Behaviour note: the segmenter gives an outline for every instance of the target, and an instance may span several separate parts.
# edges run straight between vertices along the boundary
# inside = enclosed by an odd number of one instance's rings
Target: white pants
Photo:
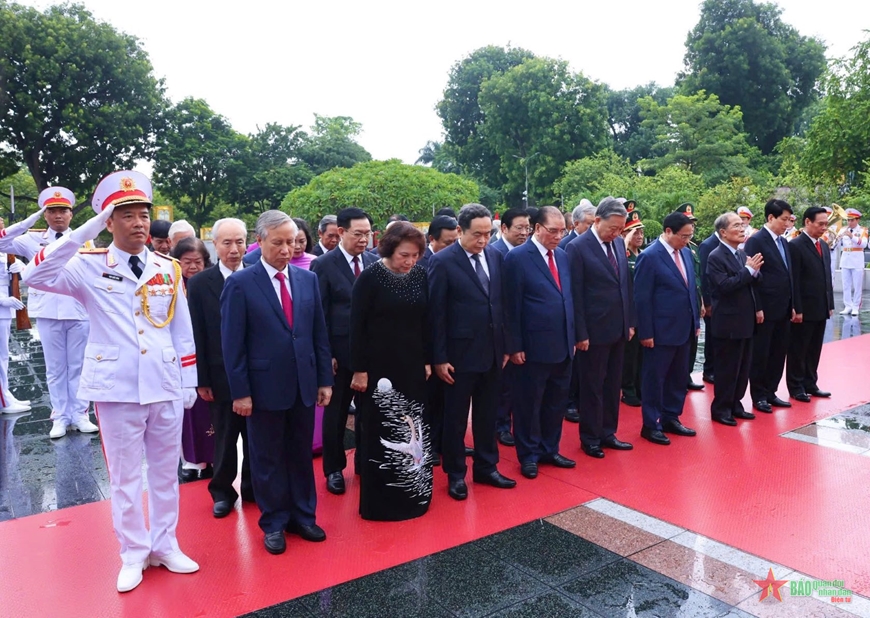
[[[110,480],[113,528],[119,542],[122,562],[129,565],[145,561],[151,553],[163,556],[179,550],[176,538],[179,498],[177,467],[181,450],[181,434],[183,411],[181,400],[144,405],[129,403],[96,403],[96,408]],[[150,531],[146,528],[143,506],[142,456],[144,452],[147,465],[148,499]]]
[[[78,398],[77,394],[89,331],[89,320],[59,320],[43,318],[37,318],[37,328],[42,344],[45,359],[47,383],[52,407],[51,420],[64,420],[69,425],[79,420],[88,418],[89,402]]]
[[[9,346],[9,341],[11,330],[11,318],[0,318],[0,407],[7,407],[10,403],[10,398],[8,376]]]
[[[844,304],[846,308],[855,309],[859,309],[861,305],[863,286],[864,269],[859,269],[844,268],[841,270],[842,276]]]

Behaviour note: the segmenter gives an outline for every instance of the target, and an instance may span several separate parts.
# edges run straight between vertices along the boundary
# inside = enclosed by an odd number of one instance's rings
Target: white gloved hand
[[[38,210],[27,218],[17,224],[26,229],[28,229],[34,226],[38,220],[42,217],[46,207],[43,207]]]
[[[24,271],[26,265],[19,260],[15,260],[13,263],[8,265],[7,268],[8,273],[13,274],[19,274]]]
[[[89,220],[70,233],[69,239],[77,245],[81,245],[88,241],[95,239],[106,226],[106,221],[111,215],[114,209],[114,205],[109,205],[99,214]]]
[[[183,388],[182,393],[183,409],[190,409],[195,403],[197,397],[197,393],[195,388]]]
[[[0,300],[0,308],[12,308],[16,310],[23,309],[25,306],[23,302],[18,299],[14,297],[2,297]]]

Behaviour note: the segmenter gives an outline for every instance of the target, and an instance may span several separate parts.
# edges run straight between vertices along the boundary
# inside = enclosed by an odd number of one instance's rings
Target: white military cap
[[[92,200],[92,207],[97,214],[101,213],[105,208],[111,205],[120,206],[131,204],[144,204],[148,206],[152,206],[152,188],[150,180],[143,174],[139,172],[126,170],[112,173],[101,180],[96,187]]]
[[[62,207],[72,209],[76,202],[74,194],[67,188],[59,186],[45,188],[38,196],[38,203],[40,208],[55,208]]]

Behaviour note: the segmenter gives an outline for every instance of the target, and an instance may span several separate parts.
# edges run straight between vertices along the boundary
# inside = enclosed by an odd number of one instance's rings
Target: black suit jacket
[[[429,318],[433,344],[433,364],[451,363],[457,372],[487,372],[496,362],[500,367],[505,351],[503,257],[498,250],[488,245],[483,251],[489,272],[489,288],[486,292],[460,242],[455,243],[430,257],[428,271],[429,293]]]
[[[324,254],[324,252],[319,242],[316,242],[313,249],[311,253],[316,256],[320,256]]]
[[[330,346],[334,357],[340,366],[350,368],[350,346],[349,342],[350,330],[351,291],[356,280],[344,254],[340,249],[336,248],[311,262],[310,270],[317,275]],[[366,251],[359,256],[362,261],[361,268],[367,267],[379,259],[375,255]]]
[[[567,251],[568,244],[579,236],[573,228],[563,239],[561,239],[558,246],[563,249]]]
[[[707,265],[707,261],[711,252],[722,243],[714,233],[700,244],[698,250],[699,254],[701,281],[701,286],[702,300],[705,306],[711,306],[710,284],[706,273]]]
[[[710,285],[713,311],[711,319],[711,333],[714,337],[726,339],[744,339],[753,337],[755,329],[757,308],[754,288],[759,285],[763,277],[761,272],[754,278],[745,266],[746,256],[742,250],[738,250],[736,259],[729,248],[720,242],[720,246],[711,252],[707,260],[707,273]]]
[[[217,264],[192,277],[187,284],[187,300],[190,312],[197,355],[198,387],[211,387],[215,401],[223,402],[232,401],[224,363],[221,340],[221,325],[220,298],[224,285],[224,278]]]
[[[621,338],[628,340],[630,328],[635,326],[632,276],[629,270],[623,238],[613,240],[613,249],[619,272],[618,276],[591,229],[576,237],[567,246],[567,253],[571,271],[576,338],[578,342],[588,340],[594,345],[606,345],[615,343]]]
[[[821,242],[822,256],[820,257],[813,241],[807,234],[802,232],[793,240],[788,243],[793,269],[794,291],[794,309],[797,314],[803,314],[803,321],[826,321],[834,307],[833,289],[831,275],[831,261],[830,250],[827,243]]]
[[[791,317],[793,290],[792,267],[789,255],[788,243],[783,239],[784,247],[787,263],[784,262],[776,243],[770,233],[765,229],[761,229],[750,237],[745,244],[744,251],[746,255],[751,256],[761,252],[764,262],[761,271],[763,279],[756,289],[757,310],[763,310],[765,321],[772,320],[780,320]]]
[[[417,262],[424,268],[428,269],[428,264],[429,260],[434,254],[428,244],[423,255]]]

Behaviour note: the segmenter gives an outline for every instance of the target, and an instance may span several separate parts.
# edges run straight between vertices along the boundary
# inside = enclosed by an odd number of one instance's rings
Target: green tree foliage
[[[20,169],[12,174],[5,177],[0,181],[0,217],[3,217],[7,226],[11,223],[27,217],[38,209],[37,198],[39,192],[30,174],[24,169]],[[15,201],[15,210],[14,217],[11,211],[11,202],[10,195],[14,192]]]
[[[212,111],[206,102],[200,99],[186,98],[166,113],[166,130],[160,148],[155,157],[153,180],[156,187],[166,196],[178,202],[187,199],[191,203],[185,207],[195,228],[212,222],[212,210],[219,200],[227,195],[229,188],[229,178],[228,173],[233,161],[240,157],[247,144],[244,136],[234,131],[226,119]]]
[[[801,157],[801,165],[813,180],[836,184],[862,186],[863,173],[870,170],[870,38],[853,48],[853,57],[836,60],[832,65],[824,80],[826,95],[821,111],[812,123],[807,133],[806,146]]]
[[[613,148],[617,154],[633,162],[653,157],[652,149],[656,142],[655,133],[649,127],[643,126],[642,121],[640,100],[649,96],[661,106],[674,95],[675,87],[660,87],[655,82],[633,88],[616,91],[607,89],[607,99],[608,120],[614,144]]]
[[[456,161],[450,147],[446,145],[442,142],[429,140],[425,146],[418,151],[420,156],[414,163],[418,165],[427,165],[435,169],[444,173],[452,173],[461,174],[461,167]]]
[[[580,200],[601,193],[604,189],[600,184],[602,179],[606,176],[613,176],[630,178],[636,174],[628,160],[619,155],[611,149],[607,149],[593,155],[569,162],[564,167],[562,175],[555,184],[554,189],[558,194],[562,196],[568,206],[573,208]]]
[[[534,57],[482,83],[478,101],[485,117],[481,132],[500,159],[500,169],[505,179],[502,190],[509,204],[521,204],[525,181],[525,168],[528,163],[530,203],[535,199],[550,202],[555,200],[552,188],[566,162],[595,153],[608,145],[607,118],[603,87],[579,74],[572,73],[565,61]]]
[[[9,173],[9,158],[26,167],[39,190],[53,184],[63,184],[78,194],[92,189],[100,177],[120,167],[132,166],[136,160],[150,157],[155,145],[154,138],[165,105],[162,82],[154,77],[150,60],[136,38],[119,32],[108,24],[96,21],[82,5],[51,6],[44,11],[0,1],[0,149],[6,162],[0,168]]]
[[[774,193],[775,187],[771,185],[756,185],[751,178],[735,178],[706,190],[694,203],[695,207],[695,216],[699,219],[696,225],[695,242],[701,242],[714,232],[714,220],[721,214],[728,211],[734,211],[741,206],[747,206],[755,215],[753,222],[753,227],[757,228],[762,225],[764,206]]]
[[[753,152],[743,132],[741,109],[720,104],[718,96],[701,91],[693,95],[675,95],[662,106],[650,97],[640,100],[644,125],[655,133],[656,141],[652,151],[658,156],[639,162],[644,169],[661,170],[672,165],[676,165],[703,176],[710,186],[734,176],[744,176],[749,174],[749,163]]]
[[[313,176],[309,166],[300,160],[300,151],[307,135],[297,126],[285,126],[271,123],[249,136],[239,154],[228,165],[228,200],[237,206],[242,213],[258,214],[266,210],[278,208],[288,192],[294,188],[305,185]]]
[[[723,104],[743,109],[745,127],[751,142],[765,154],[770,153],[782,138],[792,134],[803,111],[819,97],[818,81],[826,66],[824,45],[818,39],[802,36],[792,27],[781,20],[781,10],[774,4],[763,3],[757,4],[751,0],[704,0],[699,21],[686,40],[685,71],[681,76],[683,93],[689,94],[704,91],[717,94]]]
[[[371,154],[354,140],[362,132],[362,125],[351,118],[344,116],[328,117],[315,114],[315,122],[311,129],[311,134],[305,138],[299,153],[299,158],[307,164],[313,174],[317,175],[337,167],[348,168],[357,163],[371,161]]]
[[[445,143],[452,151],[454,160],[467,173],[491,187],[501,187],[504,181],[499,157],[482,132],[485,115],[478,101],[481,87],[485,81],[514,67],[529,59],[534,58],[534,54],[521,48],[487,46],[476,50],[453,66],[442,99],[435,107],[444,127]]]
[[[476,183],[453,174],[445,174],[433,169],[415,165],[406,165],[397,159],[386,161],[374,161],[358,164],[352,168],[331,170],[316,177],[307,185],[291,191],[282,202],[281,209],[295,217],[300,217],[308,221],[317,221],[324,215],[337,213],[340,209],[352,206],[362,208],[377,222],[383,222],[393,213],[405,214],[411,221],[429,221],[435,211],[443,207],[458,208],[467,203],[476,201],[480,193]]]

